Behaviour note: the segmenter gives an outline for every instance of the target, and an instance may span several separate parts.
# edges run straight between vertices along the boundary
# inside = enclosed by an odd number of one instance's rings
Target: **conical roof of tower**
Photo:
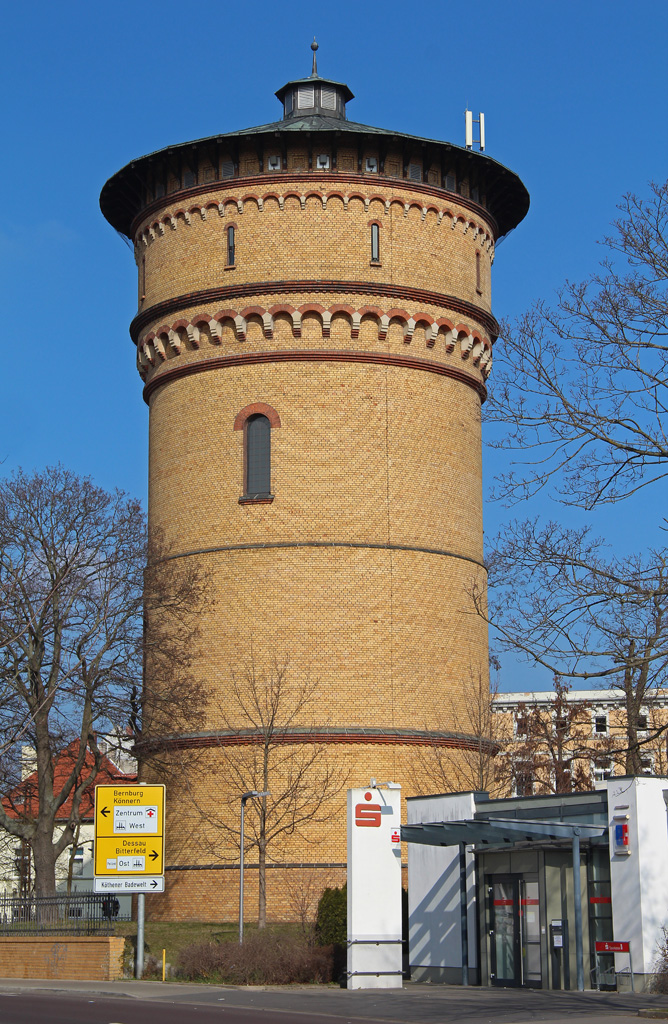
[[[147,191],[147,180],[159,160],[191,156],[196,150],[219,150],[226,146],[234,151],[244,139],[251,137],[258,143],[263,139],[268,143],[302,133],[313,142],[335,140],[339,148],[347,143],[359,148],[363,137],[374,138],[380,146],[398,145],[407,154],[413,152],[439,164],[447,163],[458,169],[458,177],[472,174],[484,183],[487,210],[497,223],[497,239],[512,230],[525,216],[529,207],[529,195],[519,176],[486,154],[439,140],[381,128],[346,120],[346,104],[355,97],[347,85],[318,75],[314,59],[314,73],[308,77],[290,81],[274,93],[284,107],[282,119],[255,127],[215,135],[167,147],[130,162],[107,181],[101,192],[100,203],[104,217],[122,234],[131,237],[135,220],[146,213],[152,202],[141,200]],[[178,194],[201,191],[204,186],[200,184],[178,190]],[[334,178],[342,176],[335,170],[328,172]],[[235,179],[223,179],[227,185]],[[158,203],[164,205],[165,196]]]

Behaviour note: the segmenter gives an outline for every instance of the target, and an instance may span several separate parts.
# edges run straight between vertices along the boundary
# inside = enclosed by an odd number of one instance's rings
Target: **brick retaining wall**
[[[0,978],[92,980],[112,981],[121,978],[123,974],[122,961],[125,939],[121,936],[71,937],[44,936],[40,937],[19,937],[1,936],[0,941]]]

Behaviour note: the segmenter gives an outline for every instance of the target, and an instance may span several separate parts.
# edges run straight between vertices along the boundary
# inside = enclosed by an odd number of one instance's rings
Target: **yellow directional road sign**
[[[135,837],[129,838],[121,836],[117,838],[102,837],[95,842],[95,874],[100,876],[105,875],[126,873],[130,875],[142,874],[159,875],[164,871],[163,838],[147,839]]]
[[[139,876],[158,876],[164,873],[164,839],[165,787],[161,785],[141,785],[131,786],[98,785],[95,790],[95,876],[133,879]]]

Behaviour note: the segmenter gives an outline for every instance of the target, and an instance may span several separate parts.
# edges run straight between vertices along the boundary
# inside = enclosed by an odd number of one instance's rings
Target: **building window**
[[[380,262],[379,240],[380,232],[379,224],[373,223],[371,226],[371,262]]]
[[[603,715],[594,715],[594,729],[595,733],[600,734],[608,733],[608,726],[607,717],[604,713]]]
[[[650,756],[641,756],[640,763],[641,771],[643,775],[653,775],[653,758]]]
[[[235,266],[235,242],[236,230],[234,225],[229,225],[226,230],[227,246],[227,266]]]
[[[596,758],[592,765],[592,775],[594,782],[599,782],[612,777],[613,776],[612,763],[609,758]]]
[[[647,731],[648,727],[648,718],[646,713],[640,713],[637,718],[637,731]]]
[[[78,846],[75,851],[72,861],[72,876],[80,876],[83,874],[84,856],[84,846]]]
[[[270,481],[270,451],[271,425],[267,416],[260,414],[249,416],[246,423],[245,434],[245,496],[253,498],[265,498],[271,495]]]
[[[475,255],[476,257],[476,290],[478,294],[482,294],[482,286],[481,263],[481,255],[479,251],[476,251]]]
[[[445,179],[445,188],[447,191],[454,192],[456,191],[456,178],[454,173],[451,172],[446,174]]]
[[[533,795],[533,771],[530,762],[519,762],[515,771],[515,795],[520,797]]]
[[[408,166],[408,176],[409,180],[418,182],[422,182],[422,169],[421,165],[417,163],[411,162]]]
[[[515,725],[515,735],[518,737],[527,737],[529,732],[528,724],[528,720],[525,715],[521,715],[516,718]]]
[[[285,114],[290,114],[293,109],[293,92],[289,89],[285,96],[284,106]]]
[[[281,427],[281,420],[275,409],[265,403],[259,402],[247,406],[238,413],[234,421],[234,430],[243,431],[243,493],[239,500],[240,504],[255,503],[271,503],[275,499],[271,493],[271,430]]]
[[[220,166],[221,172],[221,178],[229,178],[234,177],[234,161],[227,159],[223,159]]]
[[[195,173],[189,169],[185,169],[183,177],[183,182],[184,188],[189,188],[193,187],[197,184],[196,177]]]

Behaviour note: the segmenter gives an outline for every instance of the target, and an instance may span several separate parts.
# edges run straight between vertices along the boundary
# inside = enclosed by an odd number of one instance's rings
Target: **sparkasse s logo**
[[[370,802],[366,804],[362,803],[355,805],[355,825],[361,827],[380,827],[381,823],[381,805]],[[373,798],[371,793],[367,792],[364,796],[365,801],[371,801]]]

